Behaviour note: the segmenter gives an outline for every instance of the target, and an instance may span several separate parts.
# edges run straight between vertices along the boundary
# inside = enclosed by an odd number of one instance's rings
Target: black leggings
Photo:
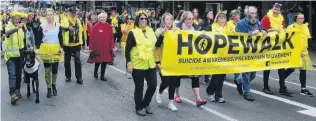
[[[169,99],[172,100],[174,99],[175,88],[174,85],[175,80],[178,80],[176,79],[180,77],[174,76],[162,76],[160,72],[159,74],[161,78],[161,82],[162,81],[160,85],[159,92],[160,93],[162,93],[168,86]]]
[[[94,73],[98,73],[98,69],[101,64],[101,77],[103,77],[104,76],[107,63],[108,62],[102,62],[102,64],[100,63],[95,63]]]
[[[44,68],[47,68],[52,67],[52,72],[53,74],[57,74],[58,70],[58,64],[60,63],[56,62],[54,63],[44,63]]]
[[[284,89],[286,88],[285,83],[285,78],[286,74],[285,69],[278,69],[279,81],[280,89]],[[270,70],[264,70],[263,76],[264,82],[264,87],[265,89],[269,87],[269,80]]]
[[[136,110],[140,110],[148,106],[150,106],[149,105],[156,90],[157,82],[157,80],[156,69],[141,70],[133,69],[132,74],[133,79],[135,84],[134,98],[136,107],[135,106]],[[145,77],[147,84],[147,89],[144,97],[143,97],[144,79]]]
[[[199,88],[199,77],[190,77],[192,81],[191,80],[192,86],[192,88]],[[175,87],[175,88],[179,88],[181,83],[180,79],[181,81],[181,78],[179,78],[174,81]]]
[[[306,70],[300,70],[300,76],[299,79],[300,77],[301,88],[306,88]],[[285,79],[292,73],[296,70],[293,68],[288,68],[290,69],[286,69]]]
[[[215,96],[216,98],[223,97],[222,94],[222,89],[224,81],[226,74],[215,74],[217,75],[213,75],[209,84],[206,90],[206,91],[209,95],[213,95],[215,91]]]

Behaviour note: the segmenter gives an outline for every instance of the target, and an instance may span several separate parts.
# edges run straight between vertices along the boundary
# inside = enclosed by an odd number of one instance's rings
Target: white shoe
[[[214,93],[213,95],[209,95],[208,99],[210,102],[214,102],[215,100],[215,98]]]
[[[162,102],[162,94],[161,94],[158,92],[156,96],[156,100],[158,104],[161,104]]]
[[[177,111],[177,109],[175,105],[174,106],[174,101],[172,100],[170,100],[168,105],[168,109],[170,109],[172,111]]]

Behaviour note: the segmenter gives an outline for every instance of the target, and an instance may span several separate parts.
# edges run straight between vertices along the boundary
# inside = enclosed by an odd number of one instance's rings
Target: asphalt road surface
[[[150,121],[227,121],[316,121],[316,97],[309,97],[300,95],[299,71],[297,70],[286,80],[288,89],[294,92],[294,97],[286,97],[278,94],[279,86],[278,81],[278,75],[276,71],[271,71],[270,88],[276,95],[267,95],[262,92],[263,84],[262,72],[258,72],[256,77],[252,84],[255,101],[251,102],[245,100],[237,93],[235,85],[232,80],[233,76],[229,74],[223,88],[223,93],[226,103],[222,104],[214,102],[209,102],[205,105],[199,108],[195,106],[195,97],[191,87],[191,80],[187,79],[182,79],[180,91],[183,100],[183,104],[175,104],[179,111],[173,112],[167,108],[168,100],[168,95],[166,91],[163,95],[163,103],[158,105],[154,96],[151,105],[155,114],[142,117],[135,115],[133,95],[134,85],[133,80],[127,78],[125,74],[125,59],[117,51],[114,66],[107,66],[106,73],[106,78],[109,80],[105,82],[93,77],[94,64],[86,63],[87,59],[87,54],[81,53],[83,79],[85,84],[81,85],[76,83],[74,73],[74,66],[72,66],[72,82],[65,82],[64,63],[60,63],[57,84],[58,95],[51,98],[46,98],[46,86],[44,78],[44,69],[42,64],[39,71],[40,87],[40,103],[35,105],[35,94],[32,94],[30,98],[26,98],[26,84],[22,82],[21,92],[23,97],[19,100],[15,106],[11,106],[8,91],[8,78],[7,69],[2,58],[1,67],[1,120],[4,121]],[[312,93],[316,94],[315,70],[307,73],[307,82],[308,88]],[[202,98],[207,99],[207,95],[205,91],[207,85],[202,83],[204,79],[200,78],[200,84],[201,94]],[[158,87],[160,83],[160,77],[158,77]]]

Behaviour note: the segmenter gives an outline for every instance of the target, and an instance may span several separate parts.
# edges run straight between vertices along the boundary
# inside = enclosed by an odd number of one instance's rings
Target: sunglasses
[[[148,18],[140,18],[140,20],[148,20]]]
[[[304,18],[296,18],[299,19],[306,19]]]
[[[133,18],[128,18],[126,19],[131,20]]]

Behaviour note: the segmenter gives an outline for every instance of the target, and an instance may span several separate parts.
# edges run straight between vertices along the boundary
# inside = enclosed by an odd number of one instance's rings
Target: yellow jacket
[[[5,37],[3,52],[4,50],[4,57],[6,63],[10,58],[15,57],[20,57],[20,49],[24,48],[24,33],[22,29],[20,28],[18,31],[9,36]],[[9,22],[6,26],[5,31],[6,29],[6,32],[11,30],[15,28],[15,25],[11,22]]]
[[[132,48],[130,54],[131,52],[130,58],[131,56],[131,62],[127,62],[131,64],[132,64],[133,68],[136,69],[143,70],[152,69],[156,67],[154,55],[155,44],[157,40],[157,39],[154,32],[151,28],[147,26],[146,29],[146,38],[144,35],[142,31],[142,29],[136,28],[132,30],[130,31],[132,31],[135,38],[136,43],[137,43],[135,47]]]
[[[82,26],[80,20],[77,18],[72,19],[71,17],[64,17],[64,18],[61,22],[61,27],[65,28],[69,28],[70,24],[74,24],[72,25],[75,29],[75,33],[73,37],[74,38],[72,42],[70,39],[70,34],[69,30],[63,31],[62,34],[63,38],[63,42],[64,46],[77,46],[82,44],[83,43],[82,36]]]
[[[236,24],[234,20],[229,20],[227,23],[227,25],[229,29],[231,32],[235,32],[237,22]]]

